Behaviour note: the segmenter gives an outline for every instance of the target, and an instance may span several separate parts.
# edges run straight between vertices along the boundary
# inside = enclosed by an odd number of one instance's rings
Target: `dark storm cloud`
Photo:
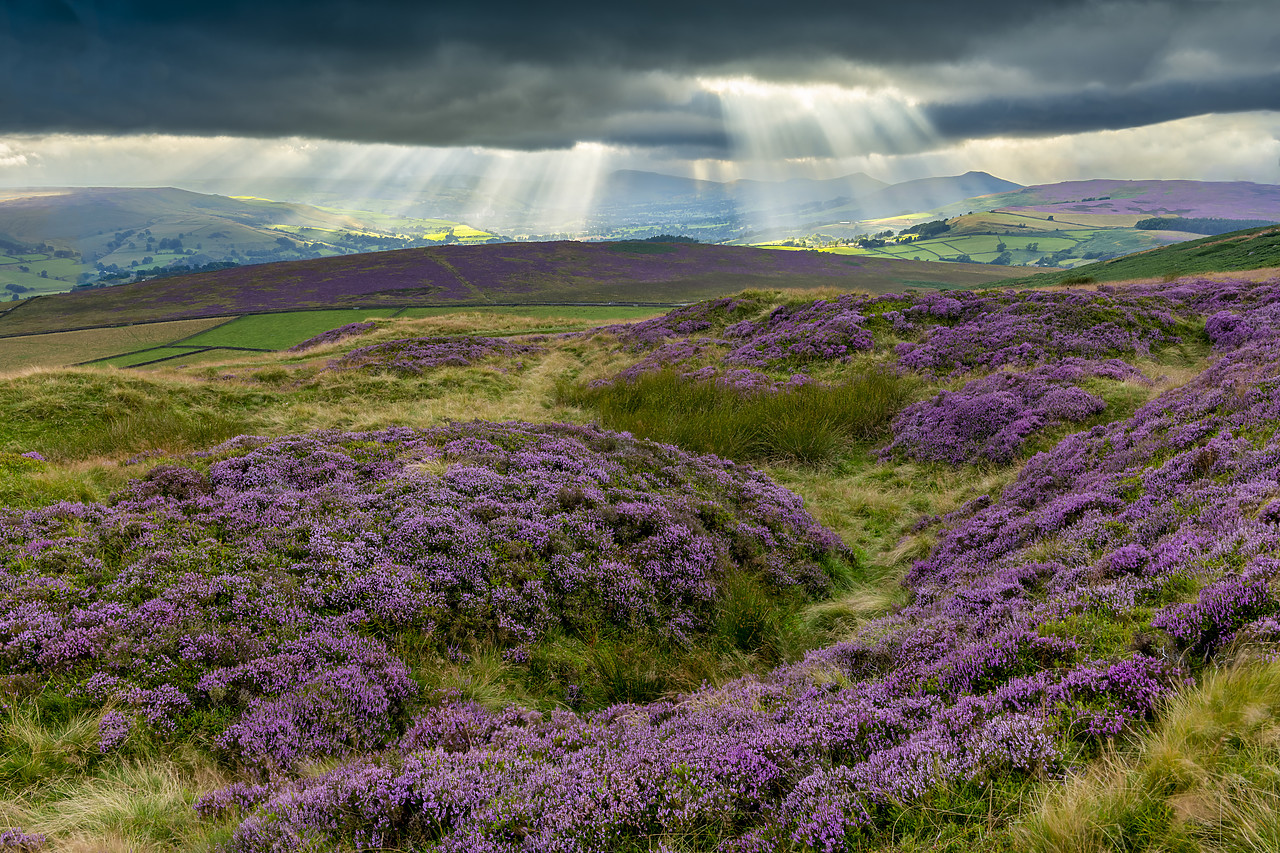
[[[1088,90],[1050,96],[990,99],[972,102],[927,105],[923,111],[937,135],[950,140],[996,136],[1040,136],[1126,128],[1158,123],[1192,115],[1280,109],[1280,76],[1279,72],[1249,77],[1202,81],[1180,81],[1137,87],[1121,91]]]
[[[1142,124],[1163,118],[1270,106],[1262,86],[1280,54],[1273,4],[1267,0],[1130,2],[997,0],[980,4],[938,0],[874,4],[811,2],[793,11],[755,0],[713,7],[683,3],[599,4],[334,2],[216,2],[194,6],[169,0],[9,0],[0,7],[0,132],[154,132],[308,137],[434,145],[478,145],[530,149],[566,147],[584,139],[722,157],[730,143],[717,99],[688,84],[690,75],[768,67],[795,81],[845,61],[881,77],[930,78],[934,101],[921,109],[945,138],[1007,133],[1034,134]],[[1147,74],[1176,51],[1203,53],[1219,62],[1271,64],[1248,77],[1236,69],[1209,73],[1202,87],[1148,81]],[[1016,95],[948,96],[946,74],[982,62],[1017,74],[1024,83]],[[1244,28],[1215,27],[1220,19],[1248,21]]]

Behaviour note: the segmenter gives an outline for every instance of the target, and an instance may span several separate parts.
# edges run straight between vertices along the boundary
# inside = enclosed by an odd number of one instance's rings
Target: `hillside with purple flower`
[[[884,292],[924,282],[943,287],[980,287],[1015,275],[1010,271],[982,265],[939,265],[924,262],[845,258],[815,253],[783,253],[745,247],[696,244],[551,242],[435,247],[276,263],[157,279],[112,287],[39,297],[0,317],[0,335],[25,334],[81,327],[316,308],[547,303],[654,302],[667,304],[727,295],[751,287],[819,287]]]
[[[101,368],[9,379],[0,487],[21,498],[0,513],[0,694],[17,722],[42,714],[75,722],[81,759],[57,778],[98,779],[149,760],[190,776],[173,831],[235,853],[302,850],[847,851],[1062,849],[1044,827],[1054,794],[1153,735],[1224,666],[1255,673],[1280,650],[1280,403],[1279,281],[1186,279],[1085,291],[919,292],[798,298],[756,291],[686,306],[651,320],[536,338],[417,334],[428,320],[380,319],[375,329],[343,327],[319,337],[324,350],[249,356],[236,369],[157,370],[121,384]],[[199,386],[246,411],[246,434],[190,452],[126,444],[170,398],[137,404],[133,421],[103,420],[114,470],[34,441],[50,387],[120,400]],[[0,807],[18,845],[60,844],[57,787],[0,762],[0,785],[19,805]],[[1179,815],[1170,803],[1194,790],[1190,775],[1153,786],[1151,819],[1116,831],[1134,851],[1184,832],[1189,850],[1235,818]],[[13,721],[0,727],[8,751],[29,766],[33,736]],[[1261,799],[1274,789],[1260,763],[1232,784]],[[1266,731],[1244,728],[1241,754],[1270,755]],[[503,411],[543,412],[547,422],[471,420]],[[723,432],[736,423],[750,435],[711,454]],[[830,428],[833,440],[817,449],[799,441]]]
[[[383,746],[402,725],[405,704],[418,693],[409,664],[388,645],[387,637],[414,632],[422,649],[462,654],[489,642],[513,660],[527,661],[549,633],[587,636],[608,626],[685,643],[710,630],[729,575],[747,571],[769,587],[822,596],[833,582],[824,566],[844,558],[844,545],[813,521],[796,497],[749,469],[586,428],[472,424],[426,431],[319,434],[273,440],[243,437],[199,455],[187,465],[159,466],[106,504],[64,503],[25,513],[6,512],[0,527],[6,589],[0,629],[7,678],[40,677],[48,686],[117,706],[104,735],[107,748],[134,724],[165,732],[202,726],[232,761],[262,768],[290,768],[302,760]]]
[[[1217,289],[1193,284],[1166,296],[1168,310],[1182,312],[1235,302],[1239,310],[1213,313],[1220,357],[1207,372],[1122,419],[1069,437],[1053,450],[1033,457],[1004,494],[944,520],[935,549],[905,576],[910,603],[843,641],[771,673],[644,706],[620,706],[589,715],[495,713],[473,705],[445,705],[416,720],[395,748],[316,777],[271,789],[236,787],[208,797],[201,808],[245,814],[230,849],[301,849],[311,844],[404,847],[430,841],[445,849],[644,849],[647,838],[711,838],[723,849],[844,849],[899,819],[903,809],[945,790],[1062,773],[1076,757],[1148,723],[1168,696],[1233,641],[1274,642],[1278,605],[1273,591],[1280,537],[1270,511],[1279,478],[1275,401],[1264,384],[1280,368],[1273,334],[1262,330],[1271,312],[1266,288]],[[1075,362],[972,381],[960,394],[991,407],[983,395],[1009,394],[1015,406],[1066,420],[1095,406],[1074,384],[1089,378],[1134,379],[1137,371],[1122,361],[1090,362]],[[1080,301],[1033,298],[1052,322],[1070,322]],[[918,313],[962,322],[962,309]],[[1126,338],[1115,349],[1142,350],[1142,339]],[[1152,299],[1150,294],[1117,294],[1115,300]],[[808,318],[846,315],[811,308]]]

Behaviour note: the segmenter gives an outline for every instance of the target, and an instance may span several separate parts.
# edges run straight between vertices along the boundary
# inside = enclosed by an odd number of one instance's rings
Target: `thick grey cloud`
[[[1252,76],[1200,81],[1171,81],[1116,90],[1086,89],[1076,92],[1034,97],[995,98],[976,101],[928,105],[924,112],[938,136],[952,140],[977,137],[1052,135],[1143,126],[1199,114],[1245,112],[1259,110],[1280,110],[1280,72]]]
[[[695,84],[697,75],[749,74],[792,81],[895,82],[924,96],[918,112],[932,123],[940,143],[973,136],[1032,135],[1132,126],[1209,112],[1276,109],[1280,62],[1280,19],[1271,0],[1080,0],[886,3],[812,2],[792,11],[754,0],[719,7],[665,2],[641,4],[423,3],[388,0],[288,2],[231,0],[194,6],[163,0],[11,0],[0,7],[0,133],[96,132],[311,137],[370,142],[533,149],[568,147],[582,140],[684,152],[690,156],[726,156],[734,147],[719,102]],[[795,131],[797,151],[823,150],[824,140]],[[888,139],[866,143],[889,150],[897,142]]]

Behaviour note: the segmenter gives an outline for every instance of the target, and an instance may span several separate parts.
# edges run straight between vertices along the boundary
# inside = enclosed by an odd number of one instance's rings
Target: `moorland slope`
[[[0,572],[0,671],[8,704],[0,811],[11,845],[169,849],[716,850],[1245,850],[1275,816],[1277,678],[1280,422],[1274,393],[1280,282],[1216,278],[1075,291],[796,296],[756,292],[691,305],[650,320],[564,335],[507,339],[449,335],[441,318],[373,318],[320,336],[288,353],[249,354],[203,367],[123,373],[110,368],[25,372],[0,380]],[[1228,796],[1234,809],[1191,808]]]

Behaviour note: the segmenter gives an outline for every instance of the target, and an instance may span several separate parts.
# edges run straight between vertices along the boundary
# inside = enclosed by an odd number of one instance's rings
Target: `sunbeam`
[[[701,86],[721,99],[727,132],[733,147],[732,156],[744,174],[766,181],[749,185],[737,195],[740,210],[756,230],[773,230],[785,222],[795,222],[794,197],[781,193],[774,183],[797,177],[823,178],[838,177],[831,168],[852,158],[909,154],[934,147],[936,141],[927,121],[914,102],[898,90],[849,88],[831,84],[787,84],[768,82],[746,77],[701,79]]]

